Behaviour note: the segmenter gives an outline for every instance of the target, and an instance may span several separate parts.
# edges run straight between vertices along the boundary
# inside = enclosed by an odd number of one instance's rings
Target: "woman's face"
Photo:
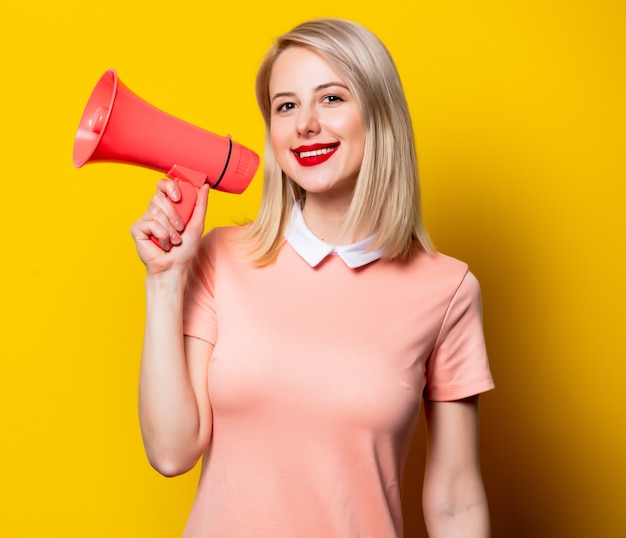
[[[286,174],[308,193],[319,193],[351,196],[354,188],[364,155],[365,135],[359,105],[344,80],[330,64],[320,56],[307,48],[292,46],[281,53],[274,63],[269,84],[269,93],[271,104],[270,139],[277,162]]]

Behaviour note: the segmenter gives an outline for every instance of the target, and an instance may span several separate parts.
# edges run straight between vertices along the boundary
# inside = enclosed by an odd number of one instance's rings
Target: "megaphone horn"
[[[182,197],[176,207],[184,223],[188,223],[196,203],[197,192],[204,183],[208,183],[213,189],[238,194],[245,190],[254,176],[259,164],[259,156],[251,150],[232,140],[230,136],[222,137],[170,115],[156,108],[137,96],[122,83],[114,69],[109,69],[102,75],[91,94],[81,118],[74,143],[73,160],[74,166],[78,168],[88,163],[111,162],[137,165],[159,171],[178,182]]]

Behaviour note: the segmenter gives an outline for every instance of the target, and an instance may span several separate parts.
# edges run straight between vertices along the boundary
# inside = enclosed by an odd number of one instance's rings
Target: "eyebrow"
[[[349,88],[344,84],[340,82],[329,82],[316,86],[314,89],[314,94],[320,91],[328,88],[337,86],[345,89],[349,91]],[[295,92],[280,92],[271,97],[271,103],[278,98],[287,97],[291,97],[295,95]]]

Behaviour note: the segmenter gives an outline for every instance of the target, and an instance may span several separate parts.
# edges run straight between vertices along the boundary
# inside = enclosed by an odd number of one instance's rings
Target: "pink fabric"
[[[285,243],[275,263],[259,269],[241,260],[242,245],[233,240],[239,228],[219,228],[207,234],[191,273],[185,304],[184,333],[215,344],[207,375],[213,414],[213,435],[185,533],[186,538],[402,537],[401,491],[402,473],[423,396],[435,400],[455,400],[494,388],[483,340],[479,284],[463,263],[443,255],[419,255],[407,264],[380,260],[358,269],[349,269],[338,256],[331,256],[312,269]]]

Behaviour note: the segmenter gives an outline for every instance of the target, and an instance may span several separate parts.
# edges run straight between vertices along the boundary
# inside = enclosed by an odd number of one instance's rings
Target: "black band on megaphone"
[[[225,165],[223,170],[220,176],[214,185],[211,186],[211,188],[216,189],[224,177],[229,164],[232,152],[232,140],[229,136],[228,138],[229,144],[229,149]]]

